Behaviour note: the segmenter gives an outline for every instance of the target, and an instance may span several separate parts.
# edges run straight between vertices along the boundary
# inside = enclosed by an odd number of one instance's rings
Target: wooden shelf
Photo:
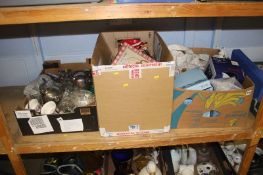
[[[6,154],[6,150],[5,150],[3,145],[0,141],[0,155]]]
[[[182,17],[230,17],[237,16],[235,17],[246,16],[263,16],[263,2],[243,2],[245,1],[227,2],[222,1],[202,3],[197,2],[187,3],[157,3],[125,4],[114,4],[110,3],[110,0],[104,0],[103,2],[97,3],[74,4],[62,5],[54,5],[19,7],[4,7],[0,8],[0,25],[13,24],[43,23],[48,22],[80,21],[89,20],[121,19],[140,18],[159,18]]]
[[[15,147],[18,153],[30,153],[65,152],[83,151],[100,150],[120,149],[125,148],[136,148],[151,147],[168,146],[186,144],[213,142],[233,140],[244,139],[249,139],[252,133],[252,128],[214,128],[212,129],[181,129],[171,130],[170,133],[161,134],[157,134],[137,136],[119,137],[115,137],[105,138],[100,136],[98,132],[82,133],[55,134],[51,135],[39,136],[21,136],[16,138]]]
[[[98,132],[90,132],[72,133],[43,135],[27,136],[22,136],[15,118],[13,112],[16,106],[21,106],[23,103],[23,87],[10,87],[6,88],[0,88],[0,101],[8,123],[10,131],[13,136],[14,144],[17,153],[35,153],[58,152],[86,151],[91,150],[103,150],[127,148],[152,147],[183,144],[200,143],[221,141],[243,139],[249,139],[253,131],[252,128],[254,121],[253,115],[247,118],[246,126],[242,127],[216,128],[185,129],[175,129],[168,133],[123,137],[108,137],[110,138],[101,137]]]

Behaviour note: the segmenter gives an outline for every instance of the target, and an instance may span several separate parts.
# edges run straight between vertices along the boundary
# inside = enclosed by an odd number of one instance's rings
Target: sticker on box
[[[168,126],[164,126],[164,128],[162,129],[158,129],[144,130],[140,130],[140,129],[139,125],[131,125],[127,128],[129,128],[129,131],[124,131],[110,132],[105,130],[107,129],[103,128],[99,128],[100,134],[101,136],[105,137],[122,136],[127,136],[138,135],[153,134],[166,133],[170,131],[170,125]]]
[[[136,132],[140,131],[140,126],[138,125],[130,125],[129,127],[128,125],[128,130],[131,132]]]
[[[18,119],[27,118],[31,118],[32,116],[30,110],[21,110],[19,111],[15,111],[16,118]]]
[[[142,78],[142,70],[140,69],[132,69],[130,70],[129,71],[129,79],[138,79]]]
[[[252,91],[253,90],[250,90],[246,91],[246,93],[247,97],[249,95],[251,95]]]
[[[54,132],[54,130],[47,116],[48,115],[44,115],[44,116],[31,117],[28,121],[28,123],[32,130],[34,134],[38,134],[50,132]]]
[[[169,68],[169,76],[174,76],[175,70],[175,62],[173,61],[169,61],[171,62],[155,62],[143,64],[135,64],[117,65],[108,65],[96,66],[92,66],[92,68],[94,76],[101,75],[101,73],[106,72],[112,72],[128,70],[128,71],[132,69],[144,69],[161,68]]]
[[[60,117],[61,118],[57,118],[58,123],[59,121],[60,127],[62,132],[70,132],[83,131],[84,129],[84,128],[83,124],[82,119],[78,119],[64,120]]]

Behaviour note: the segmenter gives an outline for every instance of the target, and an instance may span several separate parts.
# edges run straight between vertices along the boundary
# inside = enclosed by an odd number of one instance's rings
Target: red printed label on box
[[[129,78],[132,79],[137,79],[142,78],[142,74],[141,71],[143,70],[139,69],[133,69],[129,70]]]
[[[94,70],[93,72],[92,70],[92,75],[95,76],[101,75],[101,72],[98,70]]]

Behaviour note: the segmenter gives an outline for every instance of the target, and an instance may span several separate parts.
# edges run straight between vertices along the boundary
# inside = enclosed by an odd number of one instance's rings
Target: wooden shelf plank
[[[0,155],[6,154],[6,151],[2,143],[0,141]]]
[[[217,2],[197,3],[199,2],[185,3],[157,3],[125,4],[113,4],[106,0],[106,1],[99,3],[71,4],[63,5],[29,6],[31,7],[4,7],[0,8],[0,25],[13,24],[43,23],[48,22],[80,21],[89,20],[121,19],[140,18],[158,18],[181,17],[211,17],[256,16],[263,16],[263,2]]]
[[[179,129],[173,130],[168,133],[162,134],[156,134],[136,136],[120,137],[113,137],[105,138],[100,136],[98,132],[86,133],[80,133],[58,134],[42,136],[23,136],[19,137],[15,144],[15,148],[18,153],[32,153],[67,152],[81,151],[102,150],[118,149],[129,148],[138,148],[149,147],[168,146],[186,144],[202,143],[232,140],[245,139],[249,139],[251,135],[252,130],[248,128],[241,128],[237,129],[231,128],[214,128],[212,129]]]
[[[186,129],[175,129],[168,133],[160,134],[145,135],[124,137],[108,137],[110,138],[101,137],[98,132],[84,132],[78,133],[56,134],[44,135],[26,136],[22,136],[20,132],[15,118],[13,112],[15,108],[23,103],[23,87],[5,87],[0,89],[0,102],[13,137],[15,150],[19,153],[35,153],[58,152],[86,151],[91,150],[103,150],[129,148],[150,147],[184,144],[199,143],[221,141],[241,139],[249,139],[252,134],[252,127],[255,120],[253,116],[248,116],[246,124],[244,127],[214,128]]]

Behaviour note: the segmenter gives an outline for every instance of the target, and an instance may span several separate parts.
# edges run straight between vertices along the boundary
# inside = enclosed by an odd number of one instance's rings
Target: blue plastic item
[[[246,75],[247,75],[251,78],[255,85],[254,96],[254,98],[258,100],[260,102],[261,99],[263,95],[263,71],[261,70],[239,49],[234,49],[236,50],[233,50],[231,58],[232,60],[238,62],[241,68],[242,68]]]
[[[131,149],[126,149],[122,150],[114,150],[111,152],[112,158],[114,161],[123,162],[130,160],[133,156],[133,150]]]
[[[167,3],[182,2],[192,2],[192,0],[116,0],[117,3]]]

